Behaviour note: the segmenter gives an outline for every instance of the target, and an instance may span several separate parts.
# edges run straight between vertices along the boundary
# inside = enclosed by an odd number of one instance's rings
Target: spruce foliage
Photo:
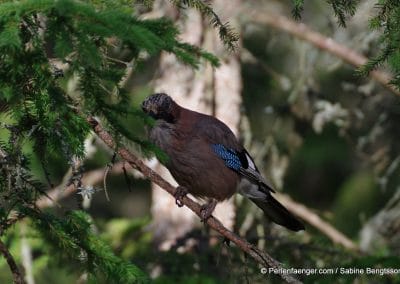
[[[191,7],[196,9],[203,15],[209,18],[211,25],[219,30],[219,34],[220,38],[227,48],[231,50],[235,49],[237,41],[239,40],[239,34],[235,33],[228,23],[223,23],[217,14],[213,10],[209,4],[205,1],[199,0],[171,0],[176,6],[184,8]]]
[[[61,218],[41,211],[34,203],[53,185],[48,173],[49,156],[57,156],[74,169],[74,178],[69,182],[80,186],[79,169],[74,168],[74,161],[84,156],[84,142],[90,131],[86,118],[99,115],[117,137],[122,137],[133,142],[145,151],[159,152],[147,143],[127,132],[121,122],[128,116],[140,116],[140,112],[130,107],[127,94],[119,84],[125,75],[127,67],[135,69],[144,57],[156,56],[162,51],[174,54],[178,59],[195,68],[203,58],[214,66],[218,65],[218,58],[197,47],[178,40],[179,31],[172,21],[164,18],[144,20],[135,15],[132,1],[23,0],[19,1],[2,1],[0,5],[0,102],[1,130],[7,138],[0,142],[0,192],[1,196],[0,225],[2,235],[14,222],[23,217],[30,217],[36,228],[60,258],[67,258],[69,263],[77,265],[94,277],[100,276],[111,283],[147,282],[146,277],[136,266],[119,258],[92,232],[89,217],[83,212],[73,212]],[[25,148],[29,144],[42,165],[48,184],[43,184],[32,177],[29,152]],[[228,27],[216,19],[214,25],[225,31],[220,34],[227,45],[233,44]],[[73,77],[77,79],[76,92],[68,92],[64,78]],[[112,50],[118,46],[127,55],[123,61],[114,58]],[[204,6],[207,11],[217,17],[209,6]],[[145,1],[147,6],[153,1]]]
[[[382,47],[378,55],[373,58],[364,66],[360,70],[361,74],[365,75],[366,74],[383,63],[387,62],[392,71],[393,75],[394,75],[391,83],[399,89],[400,89],[400,2],[395,0],[383,0],[376,3],[377,15],[370,20],[370,28],[377,30],[383,30],[383,33],[381,37]]]
[[[382,46],[378,54],[358,70],[361,75],[366,75],[375,68],[387,62],[394,76],[391,82],[396,88],[400,89],[400,2],[396,0],[379,0],[375,5],[377,13],[370,21],[370,29],[379,30],[383,31],[381,38],[381,42]],[[346,26],[346,19],[354,15],[360,1],[356,0],[347,1],[347,0],[340,1],[332,0],[327,0],[327,2],[332,8],[338,20],[338,24],[344,27]],[[304,6],[304,0],[292,0],[293,4],[293,8],[292,13],[295,18],[300,19]]]
[[[361,1],[357,0],[326,0],[327,3],[332,7],[334,14],[337,18],[338,22],[338,24],[344,27],[346,26],[346,19],[349,17],[353,16],[356,10],[357,4]],[[293,16],[297,19],[301,19],[301,14],[304,9],[305,0],[292,0],[293,4],[293,8],[292,12]]]

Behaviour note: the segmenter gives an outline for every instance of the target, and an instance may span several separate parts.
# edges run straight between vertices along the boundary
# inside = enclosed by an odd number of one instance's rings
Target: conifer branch
[[[62,183],[54,188],[48,191],[47,195],[52,198],[50,199],[45,196],[39,198],[36,202],[36,206],[41,209],[42,209],[54,206],[55,202],[57,202],[77,192],[76,186],[72,183],[68,185]],[[105,168],[101,168],[90,171],[83,174],[82,179],[82,186],[84,187],[87,185],[93,185],[105,180],[104,179],[104,176],[107,165]],[[108,172],[108,174],[119,174],[123,173],[123,162],[116,162],[113,166]]]
[[[219,36],[221,40],[228,49],[228,50],[233,51],[237,47],[237,43],[239,39],[239,36],[228,23],[229,22],[223,23],[219,16],[215,13],[213,9],[206,1],[200,0],[170,0],[173,4],[180,8],[189,7],[195,8],[197,10],[204,16],[210,17],[210,22],[213,27],[219,30]]]
[[[340,26],[345,27],[346,27],[346,22],[347,18],[352,16],[355,14],[357,3],[358,5],[359,0],[326,0],[327,3],[331,6]],[[295,19],[299,19],[301,18],[301,14],[304,9],[304,0],[292,0],[294,6],[292,10],[292,14]]]
[[[23,276],[16,263],[15,260],[4,243],[0,240],[0,252],[4,257],[7,262],[8,266],[9,266],[12,273],[13,278],[13,282],[16,284],[22,284],[26,283]]]
[[[257,262],[264,267],[270,267],[275,269],[280,272],[279,276],[288,283],[302,283],[290,275],[284,273],[281,269],[283,268],[281,264],[267,253],[260,250],[256,247],[223,226],[219,220],[212,216],[206,221],[209,226],[227,239],[234,243],[244,252],[252,257]],[[176,194],[176,188],[147,166],[142,161],[126,148],[120,146],[116,151],[119,155],[135,169],[141,172],[146,177],[173,196]],[[94,131],[105,144],[112,149],[116,149],[116,143],[110,134],[106,131],[103,128],[95,118],[89,116],[88,121]],[[182,198],[182,203],[190,209],[201,218],[201,206],[192,199],[187,196]]]
[[[260,11],[250,10],[252,11],[244,11],[243,14],[248,15],[248,19],[255,22],[267,25],[286,32],[302,40],[305,40],[321,50],[328,52],[341,59],[347,63],[359,68],[368,63],[368,58],[349,48],[336,42],[332,39],[312,30],[304,24],[293,21],[283,16],[278,15],[274,15]],[[377,70],[373,70],[368,74],[388,90],[397,95],[400,96],[400,91],[396,87],[391,84],[391,76],[385,72]]]

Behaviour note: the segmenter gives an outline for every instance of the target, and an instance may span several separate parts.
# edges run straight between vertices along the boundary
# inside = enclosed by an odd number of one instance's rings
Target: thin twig
[[[115,151],[112,157],[111,162],[107,164],[104,174],[103,181],[103,186],[105,193],[106,198],[109,203],[110,201],[109,195],[108,193],[106,179],[107,181],[107,176],[109,172],[112,168],[114,166],[116,157],[116,154]]]
[[[257,11],[253,9],[250,10],[241,14],[246,15],[248,20],[268,25],[272,27],[286,32],[298,38],[306,41],[312,44],[316,47],[332,54],[350,64],[357,67],[360,67],[368,62],[368,58],[349,48],[337,42],[332,39],[312,30],[306,25],[303,23],[296,22],[286,17],[262,11]],[[391,77],[388,73],[377,70],[370,71],[370,76],[385,87],[388,90],[399,96],[400,96],[400,91],[398,90],[390,83]]]
[[[104,170],[103,181],[103,189],[104,187],[105,196],[107,201],[110,202],[110,200],[107,188],[107,176],[109,172],[112,168],[112,165],[108,164],[106,167],[105,172]]]
[[[226,238],[237,245],[241,250],[248,254],[260,264],[264,267],[276,268],[279,273],[282,269],[282,265],[268,254],[262,251],[223,226],[219,220],[212,216],[206,221],[209,226]],[[135,169],[139,170],[142,174],[173,196],[176,194],[176,188],[174,187],[154,171],[148,167],[138,158],[126,148],[118,148],[117,153]],[[94,131],[111,149],[116,149],[116,145],[111,135],[103,129],[97,120],[90,116],[88,120]],[[182,198],[182,203],[185,205],[200,217],[201,206],[190,198],[186,196]],[[280,272],[280,277],[289,283],[300,283],[299,281],[290,275]]]
[[[3,255],[7,262],[9,266],[12,273],[13,278],[13,282],[17,284],[25,284],[24,278],[15,261],[13,257],[4,243],[0,240],[0,253]]]
[[[0,236],[2,236],[7,230],[7,229],[13,225],[18,221],[24,218],[26,216],[22,214],[15,211],[11,211],[8,215],[8,217],[6,221],[2,223],[2,226],[0,226]]]

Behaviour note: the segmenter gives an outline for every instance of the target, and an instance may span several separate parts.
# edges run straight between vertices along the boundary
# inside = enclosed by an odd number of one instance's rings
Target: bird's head
[[[164,120],[168,122],[172,122],[176,119],[175,114],[177,105],[171,97],[164,93],[157,93],[148,97],[147,99],[143,101],[141,106],[143,111],[155,119],[160,119]]]

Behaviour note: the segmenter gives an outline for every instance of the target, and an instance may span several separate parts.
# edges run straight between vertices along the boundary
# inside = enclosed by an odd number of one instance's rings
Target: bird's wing
[[[202,114],[198,114],[198,119],[196,123],[193,128],[194,135],[198,135],[199,139],[205,140],[209,144],[221,144],[230,149],[234,149],[235,151],[239,151],[243,148],[238,142],[233,132],[229,128],[226,124],[214,117]]]
[[[254,184],[259,185],[263,189],[274,192],[273,188],[269,184],[261,175],[258,170],[253,160],[247,151],[243,149],[239,151],[226,147],[221,144],[212,144],[211,146],[216,155],[220,157],[224,162],[227,167],[237,172],[244,177]]]
[[[233,133],[226,124],[215,118],[207,115],[197,114],[198,120],[193,129],[199,139],[205,139],[207,143],[212,145],[213,150],[224,162],[227,167],[235,171],[240,175],[248,179],[252,184],[260,185],[260,190],[265,189],[266,192],[274,191],[267,181],[260,174],[253,160],[249,154],[240,144]]]

